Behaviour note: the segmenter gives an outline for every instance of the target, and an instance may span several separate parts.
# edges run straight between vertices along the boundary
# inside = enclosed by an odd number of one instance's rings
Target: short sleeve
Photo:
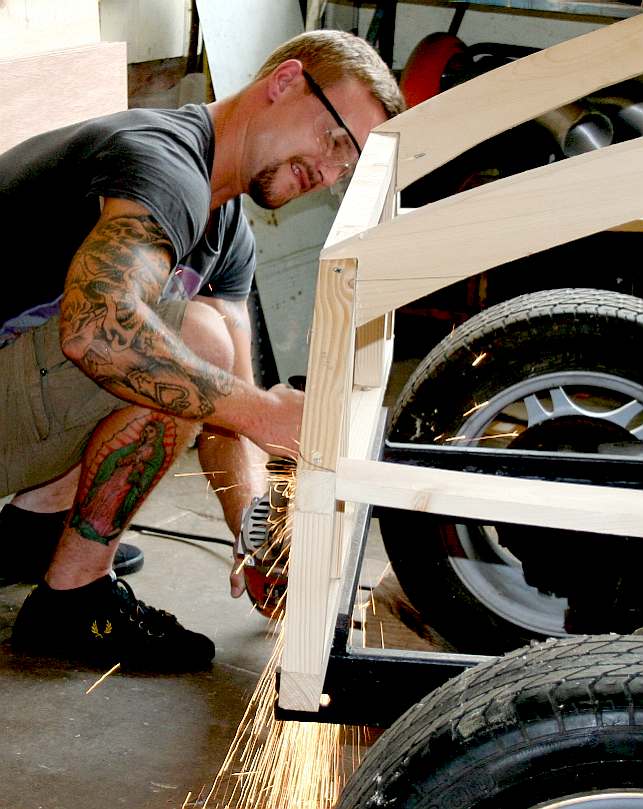
[[[199,294],[230,300],[245,300],[249,295],[256,267],[256,252],[254,235],[243,212],[240,197],[225,204],[225,229],[222,246],[222,257],[213,275]]]
[[[137,130],[115,132],[95,157],[94,172],[90,185],[90,193],[107,197],[122,198],[137,202],[146,207],[164,229],[174,248],[176,261],[188,254],[201,237],[209,218],[210,192],[209,180],[200,161],[185,144],[163,131]]]

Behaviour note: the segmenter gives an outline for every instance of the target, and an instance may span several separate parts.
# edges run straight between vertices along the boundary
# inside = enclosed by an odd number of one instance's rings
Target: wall
[[[130,64],[184,56],[187,52],[190,22],[190,0],[100,0],[100,16],[101,36],[104,41],[126,41],[128,45],[128,60]]]

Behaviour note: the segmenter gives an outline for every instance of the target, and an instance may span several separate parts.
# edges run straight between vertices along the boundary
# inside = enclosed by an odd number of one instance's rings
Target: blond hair
[[[356,78],[369,89],[372,96],[381,103],[389,118],[405,110],[405,104],[397,83],[391,71],[371,45],[359,37],[343,31],[325,29],[306,32],[294,37],[281,45],[269,56],[256,75],[255,79],[261,79],[267,76],[281,63],[289,59],[296,59],[302,62],[304,67],[322,88],[330,86],[346,78]]]

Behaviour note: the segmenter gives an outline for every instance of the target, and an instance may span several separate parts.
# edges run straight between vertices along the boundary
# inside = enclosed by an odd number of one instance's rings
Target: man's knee
[[[181,330],[181,336],[188,347],[203,359],[215,365],[228,371],[232,371],[234,364],[234,346],[223,317],[209,305],[196,301],[190,301],[186,308]]]

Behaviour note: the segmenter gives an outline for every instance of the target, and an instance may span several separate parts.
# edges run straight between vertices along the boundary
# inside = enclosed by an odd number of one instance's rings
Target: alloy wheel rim
[[[546,374],[520,381],[477,407],[460,427],[457,445],[508,447],[517,442],[524,449],[529,448],[529,433],[558,429],[564,422],[573,431],[574,422],[595,423],[597,432],[605,436],[635,443],[643,439],[643,387],[619,376],[596,372],[563,371]],[[463,556],[449,556],[449,562],[464,586],[489,610],[510,623],[537,635],[560,637],[566,635],[563,625],[566,599],[545,595],[525,582],[520,563],[508,550],[499,544],[495,530],[492,526],[481,526],[479,531],[457,523],[455,531]],[[580,451],[572,446],[556,448]]]

